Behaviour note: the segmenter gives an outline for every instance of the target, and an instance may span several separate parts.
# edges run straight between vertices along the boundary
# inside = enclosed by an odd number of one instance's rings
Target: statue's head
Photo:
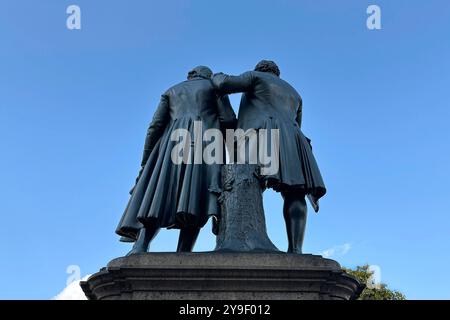
[[[273,74],[279,77],[280,75],[280,71],[277,65],[274,61],[266,60],[261,60],[256,66],[254,70],[257,71],[264,72],[268,72]]]
[[[187,79],[189,80],[191,79],[201,77],[199,78],[209,79],[211,78],[213,73],[212,73],[211,69],[205,66],[198,66],[196,67],[190,71],[188,73]]]

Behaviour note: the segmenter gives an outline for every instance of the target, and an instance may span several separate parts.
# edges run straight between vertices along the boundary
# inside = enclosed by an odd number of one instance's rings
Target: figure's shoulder
[[[254,77],[257,79],[267,83],[274,83],[280,86],[286,86],[287,82],[283,80],[279,77],[271,73],[267,72],[256,71],[252,71]]]
[[[252,81],[253,80],[257,78],[258,78],[258,72],[256,71],[247,71],[237,76],[243,79]]]
[[[188,81],[186,80],[187,81],[183,81],[173,85],[168,89],[167,89],[166,93],[170,93],[169,94],[177,91],[186,86]]]
[[[287,90],[289,90],[292,94],[296,96],[301,100],[301,96],[297,90],[288,82],[286,80],[280,79]]]
[[[188,80],[186,80],[173,85],[166,90],[165,94],[170,95],[168,96],[175,94],[184,88],[186,88],[189,84],[188,85]]]
[[[247,73],[252,77],[256,79],[268,79],[267,75],[269,74],[265,72],[255,71],[248,71]]]
[[[180,83],[173,85],[166,90],[162,95],[162,97],[169,97],[175,93],[178,89],[180,87],[181,83]]]
[[[212,84],[211,80],[205,79],[195,79],[193,80],[186,80],[176,84],[170,87],[170,88],[163,94],[169,96],[177,95],[183,92],[209,89],[213,88],[213,84]]]

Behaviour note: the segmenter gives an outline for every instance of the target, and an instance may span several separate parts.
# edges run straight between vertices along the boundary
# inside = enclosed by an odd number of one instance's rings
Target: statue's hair
[[[276,76],[280,76],[280,71],[277,65],[274,61],[266,60],[262,60],[256,65],[255,70],[256,71],[265,72],[269,72],[275,74]]]
[[[200,77],[205,79],[209,79],[211,78],[213,73],[212,73],[211,69],[205,66],[198,66],[196,67],[190,71],[188,73],[187,79],[191,79],[196,77]]]

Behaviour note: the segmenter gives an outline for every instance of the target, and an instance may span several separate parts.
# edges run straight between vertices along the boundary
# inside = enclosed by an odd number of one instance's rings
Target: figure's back
[[[248,73],[252,76],[252,89],[243,94],[240,106],[238,121],[238,127],[246,129],[251,128],[257,128],[261,126],[261,122],[268,117],[276,118],[284,122],[295,122],[298,110],[301,106],[301,98],[297,91],[287,82],[272,74],[265,72],[252,71]]]
[[[169,99],[170,114],[172,119],[176,119],[182,117],[192,117],[195,119],[214,116],[217,97],[216,97],[215,92],[210,80],[204,79],[196,79],[184,81],[170,88],[166,93]]]

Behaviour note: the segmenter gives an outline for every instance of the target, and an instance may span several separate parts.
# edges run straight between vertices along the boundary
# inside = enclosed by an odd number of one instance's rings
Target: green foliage
[[[371,288],[367,286],[363,291],[358,299],[359,300],[406,300],[406,297],[401,293],[397,291],[390,290],[386,284],[381,283]],[[362,284],[366,284],[370,283],[373,272],[369,270],[369,265],[362,266],[357,266],[355,270],[344,268],[344,271],[358,279]]]

